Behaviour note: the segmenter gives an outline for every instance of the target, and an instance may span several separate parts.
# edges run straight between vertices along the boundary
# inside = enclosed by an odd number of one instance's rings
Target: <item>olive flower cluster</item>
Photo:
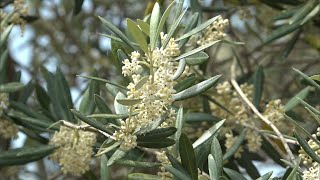
[[[50,141],[50,144],[60,147],[51,155],[51,159],[56,162],[58,162],[61,167],[62,172],[65,174],[71,174],[75,176],[79,176],[85,173],[89,168],[91,157],[93,153],[92,147],[96,141],[96,134],[92,132],[83,131],[70,128],[69,127],[61,126],[59,132],[56,132]]]
[[[120,129],[113,134],[117,141],[121,142],[121,148],[127,150],[134,148],[137,144],[136,141],[137,137],[133,134],[139,130],[139,129],[147,127],[151,123],[160,118],[168,111],[168,117],[162,126],[169,126],[173,124],[174,121],[175,111],[169,107],[173,102],[172,95],[176,92],[173,88],[176,83],[172,78],[176,68],[177,63],[173,61],[174,57],[180,55],[180,50],[172,37],[165,48],[155,48],[154,50],[142,57],[139,52],[135,51],[131,53],[131,59],[125,59],[123,63],[122,72],[124,76],[128,76],[132,80],[127,87],[129,90],[127,93],[127,99],[136,100],[140,100],[140,102],[129,107],[131,113],[136,111],[137,115],[131,116],[122,122]],[[166,36],[161,32],[161,36],[162,42]],[[142,73],[149,71],[149,75],[145,75]],[[141,81],[146,81],[142,83]]]
[[[172,174],[166,171],[164,167],[163,166],[166,165],[171,165],[171,164],[167,156],[166,157],[166,152],[164,151],[160,152],[162,153],[157,154],[156,159],[157,157],[157,159],[161,164],[162,165],[160,168],[160,169],[162,171],[158,172],[159,177],[160,175],[162,180],[167,180],[172,179]]]
[[[228,108],[228,111],[222,109],[217,105],[212,102],[211,106],[216,116],[226,119],[225,127],[222,128],[222,134],[225,134],[226,139],[226,143],[225,145],[227,149],[230,148],[233,143],[235,138],[232,133],[232,129],[233,130],[240,127],[248,127],[245,139],[247,143],[246,145],[247,149],[251,152],[255,152],[261,149],[262,142],[262,138],[258,131],[254,130],[262,127],[260,121],[257,121],[255,116],[244,106],[242,100],[236,92],[232,88],[231,84],[227,81],[217,85],[216,88],[218,96],[213,96],[215,100],[224,106]],[[284,119],[284,107],[281,103],[281,100],[277,99],[278,100],[272,100],[263,108],[265,109],[262,114],[271,121],[277,126],[285,127],[285,126],[282,120]],[[253,85],[245,83],[239,86],[246,96],[247,96],[251,102],[253,98]],[[243,151],[240,146],[240,150],[235,155],[236,157],[240,157],[240,153]]]
[[[23,0],[15,0],[13,4],[13,10],[11,14],[8,14],[2,11],[2,8],[0,11],[0,19],[5,19],[5,17],[10,16],[8,22],[12,23],[10,24],[20,25],[20,26],[23,32],[24,28],[24,27],[26,23],[22,16],[27,16],[28,14],[28,9],[26,5],[25,7],[25,1]],[[0,29],[0,32],[4,30],[2,26]]]
[[[305,165],[312,164],[313,162],[312,158],[301,148],[299,151],[299,156],[301,159],[303,164]],[[320,156],[320,147],[316,142],[311,139],[308,142],[308,144],[315,153],[319,156]],[[316,133],[312,135],[313,137],[319,140],[320,134],[320,127],[318,127]]]
[[[3,115],[3,111],[8,108],[9,104],[9,97],[7,93],[0,93],[0,137],[4,138],[5,139],[9,139],[15,137],[17,137],[16,136],[18,132],[18,127],[13,123],[4,117],[6,116]]]
[[[228,26],[229,26],[229,22],[228,19],[223,19],[220,15],[217,20],[212,23],[212,25],[207,28],[202,38],[199,40],[197,42],[198,45],[202,45],[206,44],[210,42],[219,40],[226,36],[225,31]]]

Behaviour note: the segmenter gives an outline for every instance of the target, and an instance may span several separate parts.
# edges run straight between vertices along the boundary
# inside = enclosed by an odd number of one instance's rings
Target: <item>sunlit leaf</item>
[[[109,171],[109,167],[107,165],[108,159],[106,155],[105,154],[101,156],[100,165],[100,174],[101,180],[109,180],[110,173]]]
[[[56,147],[51,145],[47,145],[45,146],[29,147],[25,147],[16,149],[12,149],[7,151],[1,152],[0,157],[0,166],[20,165],[39,160],[52,153],[53,151]]]
[[[148,53],[149,49],[148,51],[148,45],[146,39],[141,30],[136,24],[135,22],[130,19],[127,19],[127,28],[131,34],[135,42],[139,44],[142,50],[146,53]]]
[[[196,148],[207,141],[212,137],[213,137],[214,134],[218,132],[217,131],[221,128],[225,121],[226,120],[221,120],[205,132],[204,132],[202,136],[196,140],[193,144],[193,148]]]
[[[175,41],[179,41],[189,37],[203,30],[209,26],[212,25],[213,22],[217,20],[220,16],[216,16],[199,25],[190,31],[186,33],[182,36],[175,40]]]
[[[310,147],[307,141],[302,138],[299,134],[295,133],[294,134],[295,136],[300,145],[303,149],[312,159],[318,163],[320,163],[320,157],[315,153],[314,149]]]
[[[224,155],[223,158],[224,160],[228,159],[236,153],[236,152],[244,141],[245,139],[246,131],[245,128],[235,140],[231,147],[230,147]]]
[[[171,166],[164,165],[164,168],[169,172],[179,179],[184,180],[191,180],[191,178],[187,175],[178,170]]]
[[[131,173],[133,174],[129,174],[128,177],[129,180],[161,180],[162,178],[161,176],[151,175],[152,174],[137,173]]]
[[[202,93],[213,86],[219,79],[221,76],[222,75],[218,75],[211,78],[201,82],[195,85],[184,90],[173,95],[173,99],[176,101],[187,99]]]
[[[116,161],[124,157],[127,153],[127,151],[123,150],[120,148],[118,148],[115,152],[109,159],[107,165],[108,166],[110,166],[116,162],[114,161]]]
[[[292,109],[297,106],[300,102],[299,98],[300,99],[304,99],[308,96],[310,88],[308,87],[306,87],[297,94],[286,103],[284,107],[285,111],[286,112],[290,111]]]
[[[185,53],[175,58],[174,60],[180,60],[180,59],[188,57],[201,51],[208,48],[217,43],[221,41],[222,40],[216,40],[218,41],[213,41],[199,47]]]
[[[201,51],[197,53],[192,55],[185,58],[186,63],[189,65],[199,65],[205,62],[209,59],[209,56],[204,52]]]

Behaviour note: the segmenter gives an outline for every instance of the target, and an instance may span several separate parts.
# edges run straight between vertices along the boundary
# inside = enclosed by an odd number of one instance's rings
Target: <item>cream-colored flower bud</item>
[[[5,117],[1,116],[0,117],[0,136],[5,139],[8,139],[17,137],[18,129],[18,127],[12,122],[6,119]]]
[[[9,97],[8,93],[0,93],[0,116],[1,116],[4,110],[8,108],[9,104]]]

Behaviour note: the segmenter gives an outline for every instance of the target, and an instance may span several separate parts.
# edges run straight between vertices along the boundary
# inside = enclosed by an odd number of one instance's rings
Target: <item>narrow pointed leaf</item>
[[[9,83],[8,83],[0,85],[0,93],[10,93],[20,90],[24,87],[24,84],[17,82],[11,82]]]
[[[112,111],[111,110],[105,102],[105,100],[100,96],[96,94],[94,94],[94,100],[96,105],[98,109],[101,113],[112,113]]]
[[[110,41],[114,40],[116,42],[121,43],[125,43],[123,40],[112,35],[105,34],[99,33],[99,35],[106,37],[110,39],[112,40]],[[133,42],[129,42],[134,46],[139,46],[139,44]]]
[[[177,130],[177,132],[176,132],[174,137],[175,137],[174,139],[176,140],[175,151],[175,155],[178,155],[179,149],[179,139],[181,135],[182,131],[182,129],[184,122],[183,107],[181,106],[178,111],[177,114],[176,123],[175,121],[175,126]]]
[[[106,155],[105,154],[101,156],[100,165],[100,172],[101,180],[109,180],[109,167],[107,165],[108,159]]]
[[[177,91],[175,92],[180,92],[190,87],[196,82],[197,78],[196,76],[190,76],[186,78],[185,78],[179,82],[174,86],[174,89]]]
[[[191,30],[196,27],[199,19],[199,13],[194,13],[191,18],[190,20],[190,24],[189,22],[184,30],[183,34],[185,34],[189,32]],[[179,48],[183,47],[189,40],[192,37],[190,36],[188,37],[187,37],[183,39],[177,38],[180,40],[179,43]]]
[[[223,156],[221,147],[219,142],[217,138],[215,137],[213,137],[213,140],[211,146],[211,155],[215,162],[217,177],[220,177],[222,175],[223,167]]]
[[[139,19],[138,18],[137,23],[142,31],[148,36],[150,37],[150,25],[147,23]]]
[[[139,103],[143,100],[141,99],[117,99],[116,101],[120,104],[127,106],[131,106]]]
[[[253,80],[254,88],[254,93],[253,102],[255,106],[255,107],[259,109],[259,107],[263,91],[264,77],[263,67],[261,66],[260,65],[255,73]]]
[[[176,94],[173,95],[173,99],[176,101],[187,99],[202,93],[206,91],[208,89],[212,87],[218,80],[221,76],[222,75],[218,75],[206,80],[201,82],[180,92]]]
[[[304,79],[313,86],[320,92],[320,85],[318,85],[315,81],[311,79],[306,75],[297,69],[293,68],[294,70],[295,71]]]
[[[106,154],[104,153],[107,153],[111,151],[119,146],[120,146],[120,142],[116,142],[111,145],[105,148],[100,148],[98,152],[95,156],[99,156],[102,155],[102,156]]]
[[[22,165],[27,163],[39,160],[52,153],[56,147],[51,145],[45,145],[47,146],[29,147],[25,147],[16,149],[12,149],[7,151],[1,152],[0,157],[0,166],[1,166]]]
[[[141,30],[136,24],[135,22],[130,19],[127,19],[127,28],[128,30],[131,34],[134,40],[141,48],[145,53],[148,53],[148,45],[146,39]]]
[[[139,161],[127,160],[118,160],[120,161],[115,161],[115,164],[125,166],[129,166],[137,168],[153,168],[161,166],[161,163],[144,162]]]
[[[255,180],[269,180],[271,177],[273,172],[269,172],[265,174],[257,179]]]
[[[114,119],[121,119],[128,118],[129,116],[129,114],[93,114],[86,117],[91,118],[99,118]]]
[[[175,73],[172,77],[172,80],[176,80],[181,76],[184,71],[186,66],[186,62],[185,59],[181,59],[179,62],[178,68],[177,69]]]
[[[220,16],[216,16],[199,25],[195,28],[185,34],[174,41],[179,41],[183,39],[187,38],[203,30],[209,26],[221,16],[219,15]]]
[[[181,180],[194,180],[192,179],[187,175],[183,173],[171,166],[164,165],[164,168],[169,172],[175,176],[177,178]]]
[[[163,44],[162,45],[163,48],[165,48],[173,35],[179,25],[181,21],[184,16],[184,15],[187,11],[187,9],[185,9],[180,15],[176,21],[174,21],[170,28],[170,29]]]
[[[208,162],[210,179],[213,180],[217,180],[219,176],[218,172],[218,168],[216,162],[214,158],[210,153],[208,157]]]
[[[127,151],[123,150],[120,148],[118,148],[115,152],[109,159],[107,165],[108,166],[112,166],[110,165],[114,164],[114,162],[124,157],[127,153]]]
[[[229,148],[227,152],[224,154],[223,159],[226,160],[233,156],[239,148],[244,141],[245,140],[246,130],[244,129],[237,138],[232,145],[231,148]]]
[[[247,180],[243,175],[236,171],[228,168],[223,168],[224,172],[227,174],[230,179],[231,180]]]
[[[137,138],[137,145],[142,147],[153,148],[163,148],[171,146],[175,144],[175,140],[168,138]]]
[[[300,102],[302,104],[307,108],[311,110],[313,112],[319,115],[320,115],[320,111],[315,108],[301,99],[299,98],[297,98]]]
[[[191,177],[192,180],[197,180],[198,178],[198,170],[196,164],[196,160],[194,150],[190,141],[186,135],[185,134],[181,134],[179,141],[179,154],[180,152],[181,161],[183,166],[188,172]]]
[[[188,173],[184,168],[180,161],[174,157],[174,156],[167,152],[166,153],[166,154],[168,158],[168,159],[173,167],[179,171],[186,175],[188,175]]]
[[[148,83],[149,77],[150,76],[145,76],[141,78],[135,86],[136,91],[137,90],[141,88],[142,86],[143,88],[143,86],[147,81]]]
[[[294,120],[290,117],[285,114],[285,117],[289,120],[294,124],[295,124],[296,127],[308,137],[314,141],[314,142],[318,144],[319,147],[320,145],[320,141],[318,140],[316,140],[318,139],[314,137],[306,130],[299,124]]]
[[[119,101],[116,100],[120,99],[124,99],[126,98],[124,94],[122,92],[118,92],[118,93],[115,98],[114,102],[114,106],[116,114],[128,114],[128,107],[123,105],[117,102]]]
[[[138,136],[138,139],[142,139],[147,138],[147,139],[158,138],[165,138],[170,136],[174,134],[178,130],[174,127],[170,127],[166,128],[160,128],[153,130],[149,132],[144,135]]]
[[[77,75],[78,77],[87,78],[85,79],[90,79],[98,81],[105,83],[110,84],[117,87],[127,91],[128,89],[125,87],[121,85],[119,85],[110,81],[96,77],[81,75]]]
[[[124,42],[130,47],[133,49],[135,49],[135,48],[128,38],[115,26],[113,24],[99,16],[98,17],[102,22],[102,24],[112,31],[115,34]]]
[[[175,1],[172,1],[163,14],[160,20],[159,24],[157,28],[157,33],[156,33],[157,35],[155,41],[157,41],[159,36],[163,29],[165,23],[170,13],[173,6],[174,3],[175,5]]]
[[[201,46],[197,48],[187,52],[175,58],[174,60],[180,60],[180,59],[188,57],[201,51],[208,48],[217,43],[221,41],[222,40],[217,40]]]
[[[221,120],[223,121],[220,121],[213,126],[205,132],[204,132],[202,136],[195,141],[192,146],[194,147],[192,148],[196,148],[207,141],[211,138],[212,138],[215,133],[217,133],[217,131],[221,128],[225,121],[226,120]]]
[[[203,122],[201,121],[215,122],[215,123],[221,120],[221,118],[219,118],[207,113],[198,113],[194,112],[196,113],[190,112],[192,113],[188,113],[185,120],[187,122],[191,122],[189,123],[196,122]]]

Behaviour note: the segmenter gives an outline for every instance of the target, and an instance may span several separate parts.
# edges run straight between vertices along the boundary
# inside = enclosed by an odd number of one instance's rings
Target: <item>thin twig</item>
[[[235,78],[235,63],[233,63],[233,65],[231,67],[231,83],[235,89],[236,91],[249,108],[265,123],[272,128],[272,129],[276,134],[279,138],[283,145],[290,159],[293,163],[294,164],[296,164],[295,158],[287,143],[285,139],[281,133],[275,125],[268,119],[262,115],[252,103],[246,96],[241,89],[239,85],[234,78]]]
[[[114,139],[116,138],[111,135],[105,132],[98,129],[94,128],[87,124],[81,125],[76,125],[67,121],[63,120],[61,120],[58,122],[65,126],[75,129],[87,131],[98,132],[107,137],[111,139],[116,140]]]
[[[297,141],[290,139],[285,139],[286,142],[289,143],[296,145],[300,145],[299,144]],[[277,136],[272,134],[265,134],[265,135],[275,139],[281,139]]]

